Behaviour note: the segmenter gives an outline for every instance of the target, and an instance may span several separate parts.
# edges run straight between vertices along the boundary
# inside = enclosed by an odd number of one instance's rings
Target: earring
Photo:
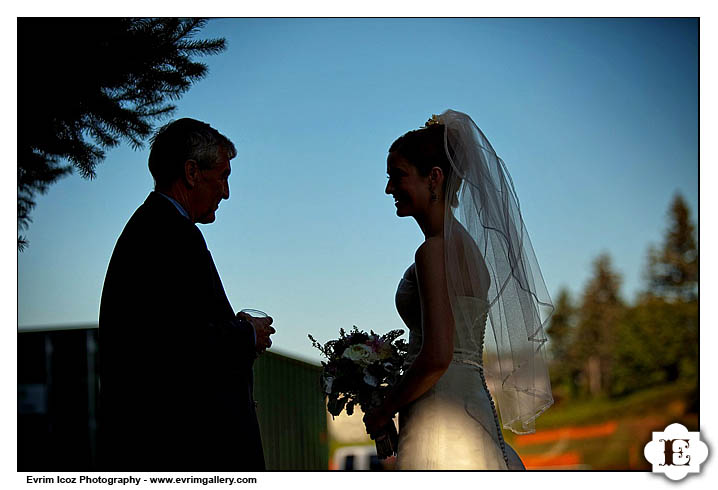
[[[434,202],[438,201],[438,196],[433,189],[430,189],[431,195],[431,201]]]

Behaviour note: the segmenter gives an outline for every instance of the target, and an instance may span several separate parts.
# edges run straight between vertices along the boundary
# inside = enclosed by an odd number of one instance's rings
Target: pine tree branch
[[[19,146],[18,151],[18,226],[27,228],[35,202],[33,196],[76,168],[83,178],[93,179],[97,164],[105,158],[104,150],[126,141],[136,150],[152,132],[154,121],[169,116],[177,107],[168,101],[178,100],[197,81],[207,76],[207,66],[191,57],[216,54],[227,47],[224,39],[197,40],[192,38],[206,25],[206,19],[138,19],[104,18],[100,19],[19,19],[18,24],[18,106],[21,110],[18,119]],[[26,246],[26,238],[18,236],[18,247]],[[61,167],[56,164],[65,159],[73,165]],[[54,80],[51,86],[46,80]]]

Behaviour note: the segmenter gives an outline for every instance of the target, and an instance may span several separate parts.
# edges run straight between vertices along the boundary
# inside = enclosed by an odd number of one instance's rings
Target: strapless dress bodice
[[[454,299],[454,350],[453,361],[476,365],[480,367],[482,363],[482,351],[489,303],[486,299],[466,296],[459,296]],[[417,282],[415,264],[412,264],[405,272],[398,286],[395,299],[397,310],[402,319],[409,329],[409,351],[405,365],[411,364],[420,352],[423,340],[421,309],[421,302]]]

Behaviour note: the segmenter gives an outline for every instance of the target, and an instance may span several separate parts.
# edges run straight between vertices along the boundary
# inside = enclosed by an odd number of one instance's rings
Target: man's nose
[[[393,185],[392,187],[391,181],[388,181],[386,186],[385,189],[385,194],[391,194],[391,193],[393,190]]]
[[[223,189],[223,193],[222,198],[226,200],[227,199],[229,198],[230,194],[229,188],[229,184],[227,183],[225,183]]]

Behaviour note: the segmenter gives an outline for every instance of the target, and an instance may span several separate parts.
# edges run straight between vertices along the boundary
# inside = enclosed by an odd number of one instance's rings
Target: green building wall
[[[255,385],[254,391],[263,443],[267,470],[328,470],[329,451],[326,407],[319,383],[321,367],[276,353],[266,352],[255,361],[254,373]]]

